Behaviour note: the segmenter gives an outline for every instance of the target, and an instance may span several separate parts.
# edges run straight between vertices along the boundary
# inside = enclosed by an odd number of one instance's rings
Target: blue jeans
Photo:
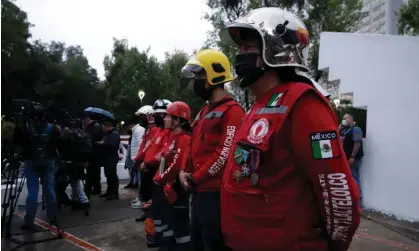
[[[53,158],[46,160],[26,160],[24,163],[24,171],[26,178],[26,182],[28,193],[26,201],[26,207],[25,224],[30,225],[34,223],[35,216],[37,211],[38,203],[39,180],[41,180],[43,192],[45,198],[47,213],[48,220],[52,220],[56,217],[57,211],[56,196],[54,188],[54,181],[55,167]],[[40,172],[35,169],[36,166],[41,166],[45,168]]]
[[[78,201],[83,204],[89,202],[89,200],[86,194],[85,193],[83,185],[81,180],[77,179],[79,180],[72,180],[70,181],[70,185],[72,189],[72,192],[71,197],[72,201]]]
[[[136,167],[135,162],[131,159],[130,148],[131,147],[128,147],[125,164],[126,169],[128,169],[130,173],[130,181],[129,183],[134,185],[139,183],[139,173],[137,168]]]
[[[352,175],[356,182],[357,183],[360,196],[360,200],[362,201],[362,195],[360,175],[360,168],[362,163],[362,159],[356,159],[352,165],[351,166]]]
[[[135,184],[135,185],[139,184],[139,174],[138,169],[134,166],[135,167],[131,167],[130,174],[130,183]]]

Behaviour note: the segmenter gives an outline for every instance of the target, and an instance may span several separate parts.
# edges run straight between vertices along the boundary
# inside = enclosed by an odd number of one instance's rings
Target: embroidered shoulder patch
[[[337,133],[336,131],[327,131],[325,132],[317,132],[313,133],[310,137],[313,156],[314,160],[320,160],[324,159],[337,158],[341,157],[341,151],[339,147],[339,143],[338,141],[340,138]]]

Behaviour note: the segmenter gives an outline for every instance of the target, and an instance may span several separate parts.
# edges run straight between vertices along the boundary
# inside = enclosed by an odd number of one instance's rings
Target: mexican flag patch
[[[312,134],[311,137],[311,144],[313,156],[314,159],[317,160],[327,159],[340,157],[341,155],[341,151],[339,147],[338,141],[339,139],[338,135],[336,131],[330,131],[328,132],[317,132]]]
[[[280,98],[282,97],[283,93],[275,93],[270,99],[267,104],[267,107],[274,107],[279,105]]]

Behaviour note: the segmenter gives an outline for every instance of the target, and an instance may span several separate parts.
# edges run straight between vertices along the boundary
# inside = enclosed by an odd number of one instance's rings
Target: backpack
[[[42,134],[38,133],[32,123],[28,122],[26,125],[27,132],[28,132],[30,136],[29,143],[31,147],[31,152],[33,159],[37,160],[41,160],[46,158],[47,156],[47,146],[50,140],[50,135],[52,131],[53,125],[49,123],[48,122]]]

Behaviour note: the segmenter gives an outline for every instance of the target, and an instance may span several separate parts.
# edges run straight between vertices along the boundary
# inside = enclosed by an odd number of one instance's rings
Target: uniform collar
[[[256,99],[254,103],[262,104],[266,104],[272,96],[274,94],[280,92],[279,88],[280,89],[282,89],[281,87],[282,84],[278,84],[269,90],[263,95],[257,99]],[[283,92],[282,90],[280,91]]]

